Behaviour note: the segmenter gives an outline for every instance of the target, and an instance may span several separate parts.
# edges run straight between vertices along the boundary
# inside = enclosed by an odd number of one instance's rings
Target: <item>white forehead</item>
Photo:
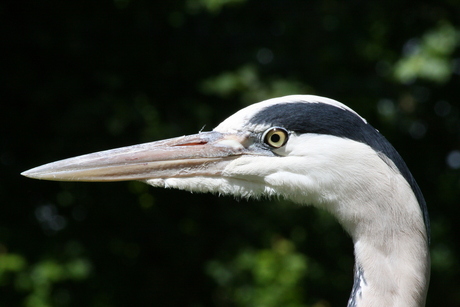
[[[251,105],[240,110],[229,117],[219,124],[214,130],[220,132],[236,132],[249,123],[251,118],[264,109],[270,106],[278,104],[301,103],[321,103],[331,105],[351,112],[355,114],[365,122],[367,121],[356,113],[356,112],[347,106],[335,100],[324,97],[312,95],[289,95],[270,99],[257,103]]]

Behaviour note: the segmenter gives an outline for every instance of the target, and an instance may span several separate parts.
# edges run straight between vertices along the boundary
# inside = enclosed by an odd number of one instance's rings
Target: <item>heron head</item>
[[[303,164],[300,158],[312,153],[307,149],[316,147],[305,142],[305,134],[298,128],[303,124],[298,122],[299,114],[298,105],[325,103],[340,109],[355,113],[338,102],[323,97],[294,95],[272,99],[246,107],[228,118],[219,125],[213,131],[109,150],[79,156],[43,165],[24,172],[21,175],[37,179],[61,181],[114,181],[137,180],[144,181],[154,186],[169,187],[195,191],[248,196],[283,194],[283,190],[290,190],[286,187],[281,189],[280,185],[298,181]]]
[[[334,100],[322,97],[306,95],[294,95],[271,99],[251,105],[237,112],[218,125],[213,131],[93,153],[59,161],[31,169],[21,174],[31,178],[62,181],[113,181],[140,180],[154,186],[182,189],[197,192],[212,192],[246,197],[282,195],[296,202],[330,204],[338,201],[337,197],[350,198],[350,193],[369,182],[369,169],[388,168],[401,173],[410,184],[411,176],[401,158],[389,143],[359,115],[346,106]]]

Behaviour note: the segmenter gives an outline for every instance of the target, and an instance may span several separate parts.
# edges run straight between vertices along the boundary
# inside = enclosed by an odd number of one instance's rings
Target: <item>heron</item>
[[[347,307],[397,307],[425,306],[430,274],[429,234],[430,228],[426,204],[420,189],[404,161],[392,145],[362,117],[349,107],[333,99],[311,95],[291,95],[267,100],[247,106],[226,119],[211,131],[83,155],[47,164],[25,171],[22,175],[38,179],[64,181],[114,181],[139,180],[156,187],[181,189],[193,192],[209,192],[249,198],[265,196],[279,196],[303,205],[310,205],[330,211],[353,240],[355,260],[353,285]]]

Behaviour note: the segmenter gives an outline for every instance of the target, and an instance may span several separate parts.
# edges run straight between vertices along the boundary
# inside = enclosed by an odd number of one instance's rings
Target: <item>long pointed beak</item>
[[[245,154],[258,154],[248,149],[249,143],[248,135],[241,134],[224,134],[212,131],[148,143],[93,153],[67,159],[47,164],[26,171],[21,174],[30,178],[60,181],[110,181],[143,180],[155,178],[165,178],[199,176],[219,176],[227,164],[233,160]]]

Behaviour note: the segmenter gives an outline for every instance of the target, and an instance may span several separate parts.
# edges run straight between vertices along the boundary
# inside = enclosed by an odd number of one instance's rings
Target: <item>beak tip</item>
[[[39,179],[39,176],[34,172],[30,170],[26,170],[28,171],[21,172],[20,175],[30,178],[37,179]]]
[[[28,178],[35,179],[46,179],[47,177],[47,173],[42,170],[40,166],[35,168],[33,168],[22,172],[19,174]]]

